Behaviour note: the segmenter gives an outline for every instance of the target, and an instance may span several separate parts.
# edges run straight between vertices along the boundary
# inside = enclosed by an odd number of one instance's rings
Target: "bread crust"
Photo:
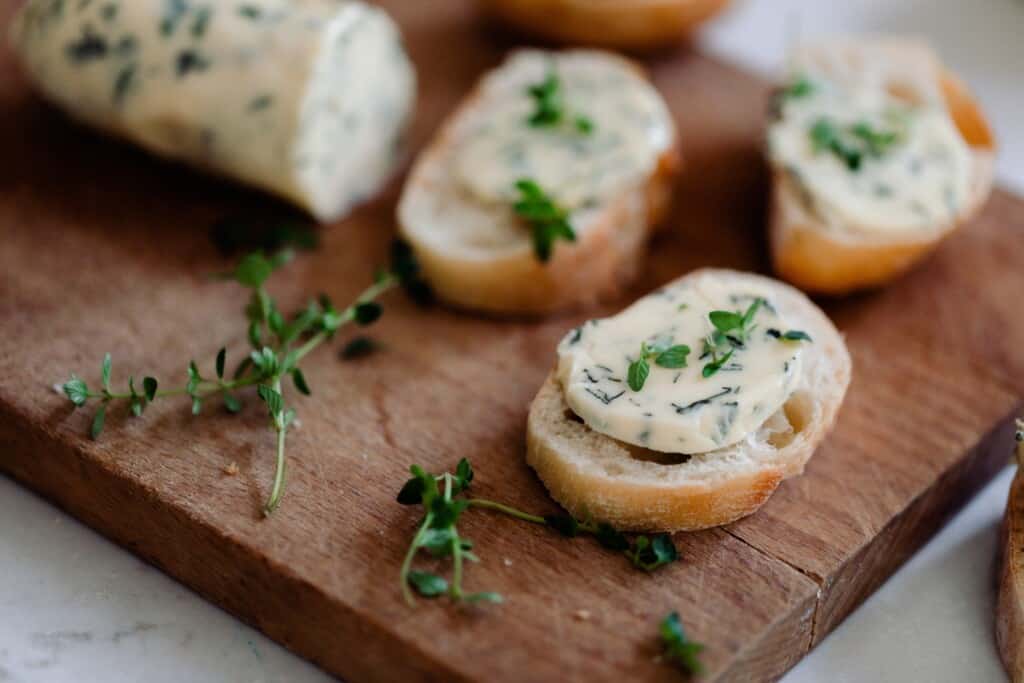
[[[494,17],[520,30],[559,43],[631,50],[650,50],[680,42],[699,24],[722,11],[728,4],[728,0],[635,0],[628,2],[617,0],[481,0],[483,7]]]
[[[780,169],[774,167],[769,225],[769,239],[774,270],[779,276],[806,291],[831,295],[843,295],[857,290],[881,286],[907,271],[934,249],[945,238],[972,218],[988,199],[993,183],[995,156],[995,143],[989,126],[980,107],[960,80],[946,70],[942,72],[939,85],[952,119],[966,142],[971,147],[973,163],[970,200],[959,220],[936,232],[926,235],[876,241],[841,235],[828,230],[821,218],[808,207],[799,187]]]
[[[773,303],[800,324],[815,340],[805,351],[801,382],[777,419],[785,419],[793,428],[792,436],[777,442],[759,433],[738,444],[710,453],[687,457],[656,452],[626,444],[592,430],[574,416],[564,398],[562,387],[553,373],[548,376],[530,407],[527,429],[527,462],[533,467],[553,498],[577,518],[607,522],[622,530],[663,531],[695,530],[723,525],[750,514],[762,506],[785,478],[802,474],[805,465],[834,424],[850,380],[851,360],[842,338],[827,317],[801,293],[787,285],[757,275],[704,268],[683,277],[690,278],[715,275],[770,284]]]
[[[417,160],[409,177],[398,212],[400,232],[415,250],[423,273],[439,299],[457,307],[501,315],[539,316],[586,307],[621,295],[638,273],[649,237],[663,221],[670,207],[672,188],[682,162],[677,139],[661,154],[654,172],[643,185],[625,190],[608,202],[601,215],[593,220],[575,243],[558,242],[547,263],[539,262],[532,250],[526,249],[480,258],[471,258],[431,245],[418,237],[415,225],[417,218],[413,203],[416,193],[443,192],[437,179],[447,172],[445,157],[457,143],[459,122],[465,111],[472,108],[481,96],[479,86],[450,117],[439,134]],[[640,67],[629,61],[638,74],[646,76]]]
[[[1024,683],[1024,474],[1018,469],[1012,483],[1001,533],[1001,556],[999,568],[999,584],[996,615],[996,638],[1001,658],[1010,680],[1014,683]]]

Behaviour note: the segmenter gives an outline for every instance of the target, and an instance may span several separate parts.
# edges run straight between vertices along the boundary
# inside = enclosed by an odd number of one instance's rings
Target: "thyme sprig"
[[[576,242],[576,235],[570,223],[568,211],[561,207],[532,179],[524,178],[515,182],[515,188],[519,194],[519,200],[513,204],[514,211],[525,220],[531,230],[535,255],[542,263],[550,260],[555,241],[561,239],[570,242]]]
[[[699,660],[699,654],[705,649],[702,644],[689,640],[686,635],[678,613],[673,611],[658,625],[664,653],[663,657],[687,673],[693,675],[700,674],[703,668]]]
[[[532,514],[493,500],[464,496],[474,478],[474,470],[464,457],[459,462],[454,473],[430,474],[417,464],[410,467],[412,478],[406,481],[396,499],[401,505],[421,505],[425,514],[405,555],[400,572],[400,583],[403,594],[410,605],[415,604],[413,591],[426,598],[432,598],[447,594],[455,602],[502,602],[502,595],[489,591],[466,594],[462,585],[465,562],[478,562],[479,558],[472,552],[473,542],[458,533],[457,522],[468,508],[481,508],[526,522],[550,527],[562,535],[571,538],[584,534],[592,535],[605,548],[624,554],[635,567],[650,572],[677,560],[680,556],[669,534],[660,534],[650,538],[641,534],[632,541],[608,524],[579,520],[564,514],[542,516]],[[436,558],[452,558],[452,581],[431,572],[413,569],[413,562],[422,550]]]
[[[642,341],[639,356],[628,366],[627,379],[628,384],[633,391],[638,392],[642,390],[650,373],[650,362],[652,361],[658,366],[671,369],[687,367],[687,357],[691,350],[689,346],[683,344],[673,345],[670,340],[658,340],[651,343]]]
[[[816,119],[809,130],[809,135],[814,152],[819,153],[825,151],[830,152],[846,165],[849,170],[855,172],[860,169],[865,158],[880,158],[893,146],[902,141],[904,137],[904,131],[897,129],[880,129],[865,121],[861,121],[849,126],[841,126],[827,116]]]
[[[800,99],[808,96],[814,93],[816,89],[815,84],[805,75],[799,75],[794,79],[779,92],[780,97],[784,99]]]
[[[709,312],[709,319],[714,329],[705,339],[701,359],[710,358],[702,370],[702,376],[707,378],[712,376],[728,363],[736,350],[745,348],[746,343],[756,326],[752,322],[765,300],[756,297],[744,313],[720,310]]]
[[[376,299],[397,285],[406,285],[418,292],[422,286],[417,278],[417,267],[407,246],[398,243],[392,250],[392,269],[378,273],[374,281],[347,307],[339,310],[326,295],[310,301],[305,308],[290,317],[285,316],[267,290],[266,283],[270,276],[292,258],[293,250],[285,248],[269,255],[261,251],[252,252],[240,260],[233,270],[221,275],[251,290],[250,300],[245,309],[247,336],[253,350],[240,361],[230,377],[226,375],[227,349],[221,347],[215,358],[213,376],[205,375],[194,360],[188,362],[185,385],[163,389],[155,377],[145,376],[139,391],[133,376],[129,376],[126,391],[114,391],[111,384],[112,362],[110,353],[106,354],[101,365],[101,389],[93,390],[75,374],[61,388],[74,406],[81,407],[92,401],[99,404],[91,422],[90,435],[96,440],[102,433],[108,409],[114,403],[127,402],[130,415],[140,417],[150,403],[162,398],[188,397],[193,415],[199,415],[205,402],[218,395],[228,413],[236,413],[243,409],[237,391],[255,385],[257,396],[266,406],[276,441],[275,473],[269,496],[263,508],[264,514],[269,515],[280,505],[286,482],[286,436],[297,414],[284,400],[284,381],[289,378],[296,391],[308,395],[312,392],[299,364],[311,353],[349,323],[365,327],[380,318],[382,310]]]
[[[534,112],[526,119],[529,125],[536,128],[545,127],[555,128],[563,126],[569,123],[575,131],[583,135],[588,135],[592,133],[595,127],[591,118],[581,114],[572,115],[568,113],[565,103],[561,80],[556,70],[552,68],[547,73],[543,81],[530,85],[527,89],[527,94],[534,100]]]

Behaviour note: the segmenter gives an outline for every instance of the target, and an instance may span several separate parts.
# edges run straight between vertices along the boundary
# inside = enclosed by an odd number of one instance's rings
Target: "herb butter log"
[[[768,132],[768,153],[773,172],[773,202],[770,231],[773,261],[777,274],[806,290],[834,295],[884,284],[910,268],[981,207],[991,190],[994,161],[994,141],[980,110],[962,84],[945,69],[929,46],[911,39],[879,38],[871,39],[838,39],[797,49],[793,57],[789,82],[777,95]]]
[[[792,287],[759,275],[705,268],[678,279],[612,317],[590,321],[567,334],[558,346],[558,363],[532,403],[529,414],[527,459],[553,496],[575,517],[610,523],[618,529],[658,531],[694,530],[728,523],[758,510],[785,478],[798,475],[834,423],[850,380],[851,360],[841,336],[829,320],[808,298]]]
[[[618,49],[647,49],[667,46],[679,42],[692,32],[697,25],[721,11],[728,4],[728,0],[481,0],[483,7],[493,16],[517,28],[550,40],[573,44]]]
[[[415,100],[415,76],[395,25],[383,11],[360,2],[260,0],[107,0],[100,2],[29,0],[12,23],[11,42],[29,76],[45,95],[80,120],[130,140],[155,153],[215,171],[286,198],[323,220],[334,220],[378,190],[394,170]]]
[[[549,52],[529,50],[512,54],[503,65],[486,75],[415,163],[398,206],[400,230],[415,251],[424,273],[441,299],[457,306],[493,313],[542,314],[589,304],[618,293],[636,274],[648,237],[667,209],[672,178],[679,164],[674,123],[662,97],[631,61],[600,51]]]

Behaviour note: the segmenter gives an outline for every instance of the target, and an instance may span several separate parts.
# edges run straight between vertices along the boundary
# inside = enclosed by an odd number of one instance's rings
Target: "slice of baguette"
[[[562,43],[619,49],[644,50],[667,46],[681,41],[699,24],[720,12],[728,4],[728,0],[634,0],[627,2],[620,0],[482,0],[482,6],[493,16],[518,29],[546,39]]]
[[[843,339],[826,315],[797,289],[762,276],[734,271],[703,269],[683,277],[694,278],[711,274],[769,288],[772,303],[788,323],[809,333],[814,340],[803,349],[802,375],[790,399],[755,432],[734,446],[692,455],[668,454],[629,445],[589,429],[570,409],[555,374],[549,375],[532,404],[528,416],[527,458],[554,499],[577,518],[606,522],[621,530],[669,531],[702,529],[726,524],[756,511],[771,495],[783,479],[801,474],[804,466],[833,425],[850,381],[851,361]]]
[[[488,79],[500,77],[501,68],[484,79],[445,124],[436,138],[419,156],[408,179],[398,208],[399,231],[414,249],[424,275],[440,299],[461,308],[499,314],[539,315],[587,306],[619,295],[634,278],[643,259],[647,239],[667,212],[674,178],[681,162],[674,130],[671,141],[662,154],[653,173],[644,183],[608,198],[596,209],[584,211],[574,220],[577,242],[557,241],[549,261],[542,263],[535,256],[526,225],[505,226],[507,207],[482,204],[460,187],[452,172],[458,146],[470,130],[472,115],[481,98],[488,96]],[[608,53],[581,50],[555,53],[560,58],[601,60],[645,78],[645,74],[633,62]],[[507,63],[524,55],[545,53],[521,51],[510,56]]]
[[[1011,486],[1001,534],[1001,552],[996,620],[996,638],[1001,658],[1010,680],[1014,683],[1024,683],[1024,474],[1018,469]],[[1024,451],[1019,444],[1017,454],[1018,468],[1024,461]]]
[[[914,101],[933,96],[945,104],[953,121],[973,153],[971,197],[955,221],[924,234],[873,239],[828,228],[804,195],[804,190],[780,168],[774,168],[770,218],[770,243],[775,273],[806,291],[835,295],[883,285],[905,272],[934,249],[940,241],[973,217],[989,196],[993,183],[995,156],[995,141],[981,109],[962,82],[944,68],[927,46],[908,39],[876,39],[860,41],[839,41],[816,50],[825,57],[818,65],[839,78],[856,78],[855,70],[869,65],[882,74],[890,91],[903,94]]]

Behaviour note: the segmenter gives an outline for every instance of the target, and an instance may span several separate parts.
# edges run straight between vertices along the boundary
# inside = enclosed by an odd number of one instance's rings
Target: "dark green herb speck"
[[[68,58],[76,62],[82,63],[104,58],[108,52],[108,46],[106,40],[93,32],[87,24],[83,29],[82,35],[75,41],[67,45],[65,52]]]
[[[175,66],[177,76],[181,78],[193,71],[203,71],[209,67],[209,63],[206,59],[196,52],[192,50],[183,50],[178,55],[176,59]]]

